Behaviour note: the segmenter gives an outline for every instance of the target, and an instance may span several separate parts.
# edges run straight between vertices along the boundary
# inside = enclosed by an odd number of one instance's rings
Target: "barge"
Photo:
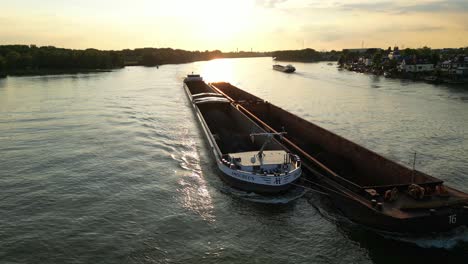
[[[287,132],[267,132],[234,106],[235,105],[221,94],[205,83],[199,75],[190,74],[184,80],[184,88],[213,153],[220,172],[220,178],[229,185],[239,190],[264,194],[282,193],[292,187],[302,174],[301,161],[298,156],[289,152],[279,141]]]
[[[297,116],[283,109],[227,83],[211,83],[212,87],[268,132],[275,132],[285,129],[289,132],[282,141],[285,146],[299,155],[303,163],[304,176],[308,181],[310,187],[320,189],[325,192],[335,206],[348,218],[356,223],[382,231],[401,233],[420,233],[441,232],[450,230],[460,226],[468,226],[468,194],[454,188],[445,185],[442,180],[413,169],[408,168]]]
[[[296,69],[295,67],[290,64],[289,64],[285,66],[277,64],[275,64],[274,66],[273,64],[273,69],[279,71],[287,73],[293,73]]]

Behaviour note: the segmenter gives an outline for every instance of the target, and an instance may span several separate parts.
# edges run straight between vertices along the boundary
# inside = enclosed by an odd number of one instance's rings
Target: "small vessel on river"
[[[300,177],[302,172],[300,157],[289,152],[280,142],[286,132],[267,132],[234,106],[229,100],[205,83],[200,75],[190,74],[184,80],[184,88],[214,155],[218,167],[221,172],[219,177],[231,186],[244,191],[259,193],[277,193],[288,190]]]
[[[308,183],[309,187],[325,193],[339,210],[352,221],[377,230],[401,233],[424,233],[447,231],[456,227],[468,225],[468,194],[454,188],[445,185],[444,181],[414,169],[410,169],[312,123],[255,96],[227,83],[214,83],[209,84],[246,115],[267,131],[274,133],[285,129],[289,132],[284,137],[282,142],[286,147],[300,156],[304,174],[303,181]]]
[[[275,64],[274,66],[273,64],[273,69],[279,71],[287,73],[292,73],[296,70],[295,67],[290,64],[289,64],[285,66],[277,64]]]

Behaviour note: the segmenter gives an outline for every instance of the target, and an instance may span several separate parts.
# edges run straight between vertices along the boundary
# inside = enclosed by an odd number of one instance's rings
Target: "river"
[[[468,88],[398,80],[339,70],[328,63],[295,63],[297,73],[287,74],[271,70],[271,58],[227,59],[176,65],[164,65],[158,68],[129,67],[104,73],[25,77],[9,77],[0,81],[0,263],[410,263],[430,261],[459,262],[466,260],[468,253],[468,231],[462,230],[452,235],[402,240],[379,235],[341,219],[319,195],[307,195],[288,205],[268,205],[252,203],[238,198],[219,180],[217,169],[182,88],[182,80],[187,73],[200,73],[208,81],[227,81],[296,114],[407,166],[412,166],[415,151],[417,169],[445,180],[447,184],[468,192]]]

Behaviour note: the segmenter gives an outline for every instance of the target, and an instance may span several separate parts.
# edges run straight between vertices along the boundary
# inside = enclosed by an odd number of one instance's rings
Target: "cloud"
[[[433,32],[438,31],[447,30],[447,28],[442,26],[420,25],[414,25],[410,26],[400,25],[395,25],[388,27],[384,27],[377,29],[377,31],[389,33],[402,32]]]
[[[434,12],[451,11],[455,11],[464,12],[468,11],[468,1],[464,0],[446,0],[444,1],[440,1],[425,3],[417,4],[406,7],[406,10],[401,10],[404,12]]]
[[[285,2],[289,0],[256,0],[255,3],[258,6],[266,8],[273,8],[278,4],[284,3]]]
[[[395,8],[393,7],[395,7],[393,2],[389,1],[384,1],[382,2],[362,3],[345,3],[347,4],[336,3],[339,9],[347,11],[361,10],[375,12],[384,12],[389,9],[389,7]]]
[[[369,3],[336,3],[336,8],[346,11],[361,11],[376,12],[399,13],[410,13],[415,12],[422,13],[426,13],[445,12],[449,11],[458,12],[468,12],[468,1],[464,0],[439,0],[439,1],[416,3],[414,4],[405,4],[399,3],[395,1],[381,1]]]

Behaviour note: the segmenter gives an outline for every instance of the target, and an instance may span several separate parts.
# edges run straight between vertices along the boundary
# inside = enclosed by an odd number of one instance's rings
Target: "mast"
[[[279,135],[281,139],[283,135],[288,134],[285,132],[277,132],[273,133],[251,133],[250,136],[252,139],[253,142],[255,136],[266,136],[267,138],[260,149],[257,155],[258,155],[259,159],[262,159],[263,157],[263,153],[264,149],[272,140],[275,135]]]

